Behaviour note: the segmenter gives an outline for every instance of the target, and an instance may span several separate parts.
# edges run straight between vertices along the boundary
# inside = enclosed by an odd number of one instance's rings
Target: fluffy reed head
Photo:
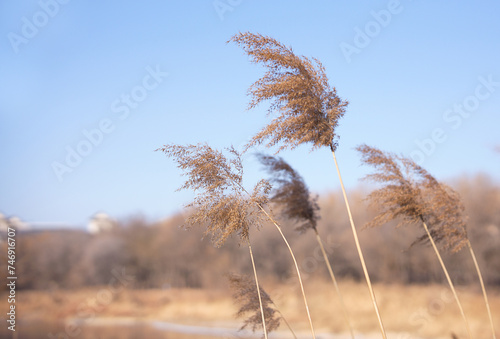
[[[249,227],[253,224],[260,225],[263,219],[262,215],[256,208],[257,204],[264,206],[268,201],[268,195],[271,189],[270,184],[262,179],[254,188],[252,193],[248,195],[242,184],[243,168],[240,154],[232,147],[226,149],[231,158],[227,158],[221,151],[216,150],[205,144],[183,146],[172,144],[158,149],[176,161],[179,168],[184,171],[183,175],[187,176],[187,181],[177,190],[192,189],[196,194],[194,201],[185,207],[192,207],[193,211],[186,220],[186,225],[207,225],[205,235],[210,235],[215,245],[219,247],[234,233],[238,234],[242,241],[247,241],[249,234]]]
[[[423,168],[410,159],[390,153],[383,152],[377,148],[361,145],[357,149],[361,154],[363,163],[370,165],[375,168],[375,173],[368,175],[364,178],[384,185],[370,194],[368,199],[372,205],[377,206],[380,212],[367,226],[378,226],[395,219],[399,219],[398,227],[405,224],[417,224],[424,222],[428,225],[431,234],[436,243],[441,243],[445,249],[449,249],[455,252],[459,250],[465,245],[467,237],[466,228],[466,218],[464,214],[464,207],[458,194],[448,186],[439,182]],[[416,240],[415,244],[429,241],[427,235],[423,235]]]
[[[296,230],[302,233],[309,229],[316,229],[319,218],[319,207],[317,203],[317,197],[313,197],[303,179],[296,170],[295,170],[286,162],[282,158],[259,154],[258,153],[257,157],[271,176],[270,182],[274,185],[269,200],[279,206],[281,215],[298,223]]]
[[[235,274],[230,274],[228,277],[235,301],[240,307],[237,313],[237,317],[246,317],[243,325],[240,330],[250,327],[254,333],[258,328],[262,328],[262,317],[258,295],[256,285],[254,281],[247,277],[240,276]],[[266,328],[268,332],[276,329],[279,327],[281,318],[273,307],[274,304],[268,294],[259,286],[264,313],[264,317],[266,324]]]
[[[334,150],[337,146],[335,130],[339,120],[344,114],[348,102],[339,98],[334,87],[330,87],[324,68],[319,60],[296,55],[291,48],[270,37],[247,32],[235,35],[230,40],[243,48],[246,53],[250,56],[253,63],[262,64],[268,69],[264,76],[251,85],[248,92],[252,99],[248,108],[253,108],[263,101],[270,100],[271,104],[269,113],[276,111],[280,114],[267,126],[251,139],[247,147],[267,142],[266,146],[269,147],[281,144],[277,152],[287,148],[292,149],[303,143],[312,143],[313,149],[324,146],[330,147]]]

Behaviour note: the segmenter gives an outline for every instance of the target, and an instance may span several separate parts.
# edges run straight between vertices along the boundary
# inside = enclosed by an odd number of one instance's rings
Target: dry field
[[[236,329],[242,323],[234,317],[237,308],[233,304],[229,291],[225,289],[217,290],[174,289],[156,290],[125,290],[117,291],[103,287],[97,288],[76,290],[35,291],[19,291],[17,297],[17,318],[21,328],[31,323],[48,322],[64,319],[82,318],[86,324],[99,323],[99,319],[114,319],[118,322],[128,319],[157,320],[173,323],[198,326],[210,326]],[[460,338],[467,337],[459,313],[452,296],[447,287],[438,285],[424,286],[374,285],[386,329],[390,338],[451,338],[453,333]],[[348,334],[332,287],[326,282],[308,282],[306,288],[314,324],[318,333]],[[379,337],[378,326],[365,285],[343,280],[340,286],[357,334],[362,334],[375,338]],[[269,285],[267,289],[282,312],[297,331],[307,336],[308,330],[307,319],[298,289],[291,280],[290,284]],[[487,338],[491,336],[481,292],[470,287],[458,289],[475,338]],[[489,294],[491,306],[497,331],[500,327],[500,290],[489,289]],[[2,299],[7,300],[6,295],[1,295]],[[283,325],[280,330],[285,330]]]

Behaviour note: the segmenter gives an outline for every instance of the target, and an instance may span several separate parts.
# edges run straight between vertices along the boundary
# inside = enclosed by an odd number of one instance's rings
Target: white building
[[[15,216],[8,218],[6,218],[4,214],[0,213],[0,232],[7,232],[7,231],[9,227],[15,227],[17,231],[18,230],[25,230],[29,228],[27,224],[20,219],[20,218]]]
[[[112,230],[115,226],[115,221],[109,217],[106,213],[100,212],[94,215],[91,219],[87,227],[88,232],[92,234],[96,234]]]
[[[7,232],[8,226],[9,228],[8,222],[5,216],[1,213],[0,214],[0,232]]]

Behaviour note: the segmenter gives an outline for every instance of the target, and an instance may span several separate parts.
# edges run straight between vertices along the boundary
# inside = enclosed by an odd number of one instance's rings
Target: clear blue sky
[[[140,213],[153,220],[166,217],[181,209],[193,197],[190,192],[174,193],[183,181],[171,160],[153,150],[167,143],[188,143],[207,142],[218,148],[232,144],[239,148],[266,123],[265,106],[253,111],[246,111],[248,86],[263,74],[263,69],[251,63],[239,47],[225,43],[233,35],[243,30],[269,35],[293,47],[296,53],[320,59],[340,96],[351,102],[338,130],[341,137],[338,157],[347,187],[354,188],[365,173],[354,147],[362,143],[420,158],[427,169],[441,180],[448,180],[464,174],[484,172],[499,180],[500,154],[493,149],[500,144],[500,19],[500,3],[493,1],[472,2],[374,1],[361,3],[352,1],[251,1],[247,0],[193,1],[108,1],[100,3],[72,1],[62,4],[53,0],[36,1],[2,1],[0,5],[0,121],[1,160],[0,170],[0,212],[9,216],[15,215],[28,222],[54,222],[83,226],[95,212],[103,211],[118,219]],[[313,191],[321,193],[339,188],[329,150],[310,151],[307,146],[281,155],[301,172]],[[255,161],[247,157],[249,186],[259,178]]]

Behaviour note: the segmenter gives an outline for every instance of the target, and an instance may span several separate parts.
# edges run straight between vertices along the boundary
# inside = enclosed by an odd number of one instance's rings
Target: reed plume
[[[252,62],[264,64],[268,70],[262,78],[258,80],[249,88],[248,92],[252,99],[249,105],[250,110],[263,101],[272,100],[269,113],[276,111],[280,113],[273,121],[250,140],[248,147],[268,141],[267,146],[281,144],[279,150],[288,148],[292,149],[303,143],[312,143],[314,149],[325,146],[330,147],[336,138],[335,129],[338,124],[338,120],[343,116],[348,103],[339,98],[335,88],[330,87],[324,68],[319,60],[296,55],[291,48],[284,45],[272,38],[247,32],[235,35],[229,40],[241,46],[250,57]]]
[[[296,230],[302,233],[310,229],[317,231],[317,222],[320,218],[319,213],[319,207],[317,201],[317,197],[313,197],[303,179],[298,172],[293,169],[290,165],[281,158],[262,154],[257,154],[259,161],[263,164],[265,169],[271,176],[272,189],[269,197],[270,201],[278,205],[282,216],[294,221],[298,224]]]
[[[278,206],[282,216],[297,223],[296,231],[303,233],[310,229],[314,231],[318,243],[322,252],[324,260],[338,296],[342,312],[352,338],[354,338],[354,334],[344,302],[337,281],[325,250],[319,233],[317,229],[317,223],[319,219],[319,206],[317,202],[317,196],[312,196],[302,176],[285,161],[279,157],[258,154],[257,157],[271,176],[270,182],[273,184],[270,196],[270,201]]]
[[[437,212],[432,214],[434,224],[440,225],[430,232],[433,237],[439,241],[444,240],[444,248],[453,252],[457,252],[463,247],[467,246],[475,267],[485,304],[493,338],[496,338],[495,330],[488,297],[479,265],[477,261],[475,253],[467,233],[467,217],[465,213],[465,207],[459,194],[449,186],[439,182],[431,175],[427,173],[425,183],[426,191],[430,197],[429,202]],[[423,241],[422,237],[428,238],[424,235],[416,241]]]
[[[440,213],[435,213],[434,218],[439,217],[433,221],[440,226],[433,233],[435,239],[443,239],[448,238],[445,242],[445,249],[450,249],[454,252],[460,250],[463,246],[467,246],[475,267],[485,303],[493,338],[496,339],[495,329],[493,321],[488,298],[481,271],[477,261],[475,253],[467,233],[467,217],[465,213],[465,207],[461,199],[460,195],[449,186],[439,182],[432,176],[428,173],[427,178],[427,191],[430,191],[431,198],[429,202]],[[458,231],[454,230],[457,226],[460,230]],[[438,219],[443,217],[445,220]]]
[[[296,338],[295,333],[268,294],[259,285],[259,293],[257,293],[256,285],[247,277],[234,274],[230,274],[228,277],[231,289],[233,290],[233,298],[240,307],[237,313],[237,317],[246,317],[240,331],[248,327],[254,332],[261,326],[262,326],[260,306],[258,295],[260,294],[262,302],[268,333],[276,329],[280,326],[280,321],[282,320],[286,323],[294,338]]]
[[[380,210],[378,214],[367,226],[378,226],[393,220],[399,220],[397,227],[409,224],[422,225],[425,232],[423,236],[418,238],[415,243],[430,242],[437,256],[454,296],[467,329],[468,335],[472,338],[469,325],[456,291],[436,244],[441,244],[444,248],[456,252],[466,245],[467,237],[463,207],[459,202],[458,195],[449,187],[439,182],[423,168],[410,159],[390,153],[383,152],[379,149],[364,145],[360,145],[357,149],[361,154],[362,162],[375,167],[375,173],[367,175],[365,179],[380,183],[384,186],[369,194],[367,199]]]
[[[259,34],[247,32],[234,35],[229,41],[238,44],[250,56],[251,62],[264,65],[268,69],[264,76],[251,85],[248,92],[251,98],[249,109],[253,108],[264,101],[271,101],[268,116],[275,111],[278,115],[271,122],[252,138],[246,148],[265,143],[267,147],[278,146],[277,153],[284,149],[293,149],[302,144],[312,144],[312,149],[327,147],[331,150],[347,210],[356,247],[366,281],[377,317],[383,338],[387,338],[357,234],[335,153],[338,145],[338,137],[335,130],[338,125],[340,119],[345,113],[348,102],[338,96],[335,87],[330,86],[323,66],[318,59],[296,55],[291,48],[284,45],[275,39]]]
[[[250,194],[242,185],[243,167],[241,159],[241,154],[231,147],[226,150],[232,155],[232,159],[226,158],[222,152],[213,149],[206,144],[184,146],[174,145],[167,145],[159,149],[178,163],[178,167],[185,171],[188,178],[184,184],[179,189],[193,189],[197,194],[193,203],[186,205],[194,208],[194,212],[187,219],[187,225],[207,224],[206,234],[210,234],[215,244],[220,247],[230,235],[237,233],[242,241],[246,242],[249,248],[256,283],[258,287],[258,279],[249,238],[249,226],[253,224],[260,225],[265,219],[269,219],[276,227],[287,247],[294,263],[313,337],[315,337],[312,321],[298,264],[290,245],[283,233],[280,226],[265,208],[271,187],[268,181],[264,180],[259,181]],[[261,303],[261,311],[264,334],[267,339],[264,310]],[[260,289],[256,289],[260,298]]]
[[[242,242],[248,245],[256,286],[259,286],[256,268],[249,236],[250,225],[260,226],[264,218],[255,205],[261,206],[267,204],[270,185],[267,181],[261,180],[254,188],[253,192],[249,195],[242,185],[243,175],[243,168],[240,154],[232,147],[226,149],[233,158],[229,160],[222,152],[213,149],[206,144],[181,146],[172,144],[158,149],[176,161],[179,167],[188,178],[178,190],[191,189],[196,192],[195,200],[186,206],[194,210],[186,219],[186,226],[199,225],[206,225],[205,235],[209,235],[214,244],[219,248],[232,234],[237,234]],[[261,312],[261,320],[265,339],[268,331],[266,326],[264,305],[260,293],[260,289],[256,288]]]

